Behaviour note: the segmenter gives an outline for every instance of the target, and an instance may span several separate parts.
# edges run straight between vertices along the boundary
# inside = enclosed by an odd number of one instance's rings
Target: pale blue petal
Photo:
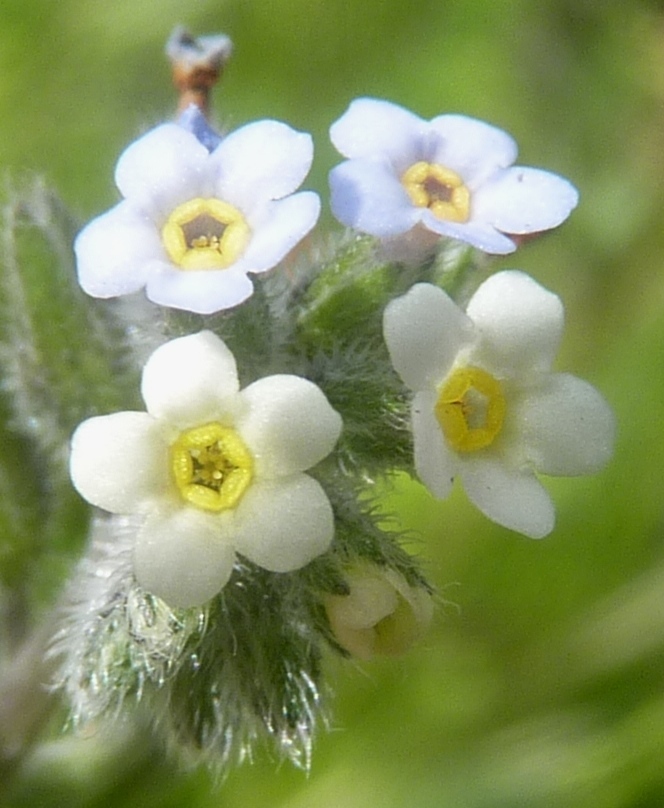
[[[420,218],[420,210],[414,207],[408,195],[386,160],[374,159],[358,159],[344,162],[334,168],[329,175],[331,194],[330,204],[333,213],[340,222],[361,232],[380,237],[390,237],[406,232],[416,225]]]
[[[428,209],[422,209],[421,220],[423,226],[435,233],[464,242],[487,253],[494,254],[508,254],[516,250],[516,245],[511,239],[499,232],[492,226],[483,222],[471,220],[465,223],[460,223],[444,220],[437,217]]]
[[[116,166],[115,178],[117,186],[125,197],[143,209],[161,225],[177,205],[191,198],[209,196],[211,190],[208,152],[195,136],[176,124],[164,124],[152,130],[133,143],[123,152]]]
[[[248,214],[254,206],[269,200],[280,199],[296,190],[304,180],[311,166],[313,155],[313,142],[310,135],[295,130],[283,123],[271,120],[263,120],[246,125],[227,136],[210,156],[210,167],[216,179],[215,195]]]
[[[150,265],[153,261],[166,260],[162,243],[156,227],[127,202],[123,202],[106,213],[92,220],[77,236],[74,245],[79,283],[86,293],[94,297],[107,298],[134,292],[143,287],[150,273]]]
[[[523,234],[546,230],[557,226],[567,218],[578,202],[578,192],[567,180],[555,174],[534,168],[514,167],[495,174],[472,195],[472,218],[487,223],[506,233]]]
[[[451,169],[460,175],[472,192],[498,169],[511,165],[517,157],[517,145],[511,136],[499,129],[479,120],[461,115],[443,115],[432,119],[430,126],[432,131],[436,133],[435,149],[431,155],[430,161],[438,163]]]
[[[428,123],[400,106],[383,100],[367,98],[360,98],[352,102],[347,111],[330,127],[330,137],[333,144],[344,157],[355,158],[383,156],[393,163],[396,170],[403,171],[412,164],[424,158],[423,148],[427,142]]]
[[[310,192],[301,192],[280,200],[266,203],[247,219],[252,231],[251,240],[244,253],[234,265],[238,271],[258,273],[266,271],[274,267],[312,230],[318,219],[320,212],[320,200],[317,194]]]
[[[246,272],[234,266],[224,269],[196,270],[181,270],[170,264],[164,263],[153,267],[146,285],[147,298],[160,305],[201,314],[210,314],[239,305],[253,293],[253,284],[247,277]]]

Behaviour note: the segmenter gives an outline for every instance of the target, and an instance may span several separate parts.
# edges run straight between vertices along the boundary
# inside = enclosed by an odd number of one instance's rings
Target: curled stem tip
[[[173,82],[180,95],[178,106],[180,112],[186,109],[193,103],[204,113],[208,112],[210,90],[218,81],[232,53],[232,42],[229,37],[223,34],[194,37],[183,26],[177,26],[166,43],[166,53],[172,64]]]

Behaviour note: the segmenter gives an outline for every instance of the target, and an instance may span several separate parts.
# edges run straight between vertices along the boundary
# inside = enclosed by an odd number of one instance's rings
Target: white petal
[[[384,159],[358,159],[344,162],[337,166],[330,172],[329,179],[331,194],[330,203],[333,214],[341,222],[362,232],[379,237],[387,237],[406,232],[416,225],[420,218],[421,210],[414,206],[393,170]]]
[[[511,239],[499,232],[492,226],[483,222],[470,220],[465,223],[457,223],[440,219],[427,209],[423,209],[421,213],[421,221],[424,226],[433,232],[464,242],[487,253],[503,255],[516,251],[516,244]]]
[[[429,126],[427,122],[398,105],[378,99],[361,98],[353,101],[345,113],[330,127],[330,137],[337,150],[346,157],[355,158],[369,157],[382,154],[395,163],[398,170],[403,170],[413,163],[423,158],[421,152]]]
[[[209,153],[193,134],[175,124],[163,124],[150,131],[129,146],[122,154],[116,167],[115,178],[117,186],[125,197],[164,221],[175,206],[193,197],[210,195],[209,175]]]
[[[249,488],[235,511],[233,528],[235,549],[253,562],[266,569],[275,572],[287,572],[300,568],[328,549],[334,535],[334,520],[331,505],[322,487],[312,478],[303,474],[296,475],[275,481],[257,481]]]
[[[437,134],[436,148],[430,159],[451,169],[460,175],[472,191],[476,188],[497,169],[511,165],[517,157],[517,145],[511,136],[499,129],[479,120],[460,115],[442,115],[432,120],[429,127]]]
[[[313,143],[310,135],[295,130],[283,123],[270,120],[263,120],[246,125],[225,137],[210,157],[218,183],[216,191],[221,198],[247,212],[258,202],[281,198],[291,193],[302,183],[310,168],[313,157]]]
[[[391,301],[384,311],[384,336],[393,365],[407,386],[414,391],[430,389],[438,384],[446,375],[460,350],[473,339],[473,326],[469,319],[444,291],[430,284],[419,283],[415,285],[404,295]]]
[[[201,314],[209,314],[236,306],[253,294],[253,284],[247,277],[245,272],[236,265],[224,269],[194,270],[183,271],[162,261],[159,265],[154,264],[146,285],[146,296],[156,304]]]
[[[150,272],[150,263],[165,258],[159,233],[152,222],[124,201],[104,214],[92,220],[78,235],[74,244],[79,282],[85,292],[95,297],[107,298],[134,292],[143,287]]]
[[[171,491],[168,450],[162,426],[144,412],[120,412],[109,415],[94,417],[81,423],[72,437],[70,471],[72,482],[81,495],[92,504],[114,513],[130,513],[146,510],[154,499],[169,495]]]
[[[510,376],[533,370],[544,371],[549,369],[556,354],[562,333],[564,321],[564,311],[560,299],[521,271],[507,270],[493,275],[480,286],[468,304],[467,313],[481,334],[481,341],[477,355],[490,371]]]
[[[420,392],[415,395],[412,404],[411,416],[414,445],[414,464],[416,473],[422,482],[437,499],[445,499],[451,491],[458,465],[456,456],[448,447],[441,429],[436,419],[434,409],[438,394],[431,392]]]
[[[532,390],[510,408],[510,418],[519,434],[528,460],[538,472],[547,474],[572,476],[594,473],[603,467],[612,456],[615,430],[615,419],[609,406],[597,390],[587,382],[568,374],[553,374],[547,378],[545,384]]]
[[[546,230],[557,226],[567,218],[578,202],[578,192],[568,181],[555,174],[534,168],[514,167],[495,174],[472,195],[472,218],[486,222],[507,233],[522,234]]]
[[[141,391],[149,413],[180,428],[184,428],[219,419],[228,414],[235,405],[239,385],[234,357],[223,341],[208,330],[172,340],[159,347],[149,358],[143,370]]]
[[[155,512],[149,515],[139,531],[134,552],[134,570],[137,581],[144,589],[161,598],[172,608],[200,606],[221,591],[231,575],[236,554],[224,532],[225,520],[192,508],[184,507]]]
[[[469,498],[481,512],[494,522],[532,538],[541,538],[550,533],[554,526],[555,516],[553,505],[549,496],[532,472],[510,469],[496,457],[488,454],[463,457],[460,473],[464,488]]]
[[[320,212],[320,200],[317,194],[310,192],[302,192],[280,200],[268,203],[249,217],[249,223],[252,229],[252,237],[244,255],[237,261],[237,268],[248,272],[259,273],[273,268],[309,233],[316,223]]]
[[[342,418],[331,406],[320,388],[308,380],[292,375],[275,375],[255,381],[240,393],[244,413],[236,423],[236,428],[254,457],[257,475],[270,477],[285,476],[310,468],[329,454],[340,436],[342,425]]]

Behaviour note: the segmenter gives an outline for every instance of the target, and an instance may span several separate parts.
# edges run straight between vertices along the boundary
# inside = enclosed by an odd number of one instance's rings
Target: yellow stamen
[[[439,219],[462,223],[468,221],[470,214],[470,192],[459,175],[450,169],[438,164],[421,161],[410,166],[400,179],[413,204],[419,207],[426,207]]]
[[[473,452],[490,446],[501,431],[506,409],[506,403],[501,384],[498,380],[482,369],[470,366],[457,369],[450,374],[440,387],[435,409],[435,415],[447,441],[453,449],[459,452]]]
[[[182,270],[201,270],[226,268],[235,262],[244,251],[248,243],[251,231],[242,213],[232,205],[214,198],[194,198],[180,205],[172,212],[162,230],[162,241],[171,260]]]
[[[236,431],[217,422],[212,422],[182,432],[171,447],[171,465],[175,481],[181,495],[186,501],[204,510],[219,512],[236,506],[253,478],[253,458]]]

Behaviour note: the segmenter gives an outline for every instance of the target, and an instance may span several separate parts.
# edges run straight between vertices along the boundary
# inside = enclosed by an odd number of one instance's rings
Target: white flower
[[[262,378],[240,391],[235,361],[227,346],[211,332],[205,331],[162,344],[144,366],[141,390],[148,412],[123,412],[92,418],[80,424],[72,439],[70,470],[74,485],[87,501],[112,513],[144,515],[134,548],[134,571],[139,584],[172,606],[200,605],[220,591],[230,577],[237,551],[268,571],[283,572],[298,569],[328,548],[335,529],[330,502],[318,482],[304,472],[331,452],[341,432],[341,419],[315,384],[294,375],[278,375]]]
[[[246,273],[262,273],[274,267],[313,227],[320,213],[320,200],[314,192],[291,193],[301,184],[311,165],[313,153],[312,138],[279,122],[267,120],[248,124],[224,138],[211,154],[192,133],[174,123],[161,125],[130,145],[118,160],[114,179],[125,200],[93,221],[77,236],[75,247],[79,280],[88,295],[105,298],[131,293],[145,287],[148,298],[161,305],[207,314],[237,305],[252,294],[253,286]]]
[[[383,331],[394,367],[415,395],[412,405],[415,471],[434,496],[442,499],[449,494],[455,477],[460,477],[468,497],[487,517],[502,525],[538,539],[554,529],[553,503],[534,473],[570,476],[594,473],[611,457],[615,422],[608,404],[591,385],[573,376],[550,371],[563,329],[563,307],[559,298],[519,271],[502,271],[485,281],[470,300],[465,315],[441,289],[428,284],[418,284],[386,307]]]
[[[330,130],[332,142],[342,155],[350,159],[334,168],[330,175],[332,212],[343,224],[383,239],[416,235],[427,243],[433,234],[461,240],[488,253],[505,254],[516,250],[516,245],[506,234],[526,234],[550,229],[564,221],[577,203],[578,195],[572,184],[559,176],[534,168],[511,166],[517,155],[517,145],[509,135],[483,122],[462,115],[442,115],[427,122],[399,106],[385,101],[365,98],[356,100]]]
[[[430,595],[422,588],[410,586],[403,576],[391,569],[365,565],[350,569],[345,576],[350,591],[348,595],[328,595],[325,599],[325,608],[334,637],[341,647],[360,659],[368,659],[376,655],[399,655],[409,649],[425,632],[433,616],[433,602]]]

